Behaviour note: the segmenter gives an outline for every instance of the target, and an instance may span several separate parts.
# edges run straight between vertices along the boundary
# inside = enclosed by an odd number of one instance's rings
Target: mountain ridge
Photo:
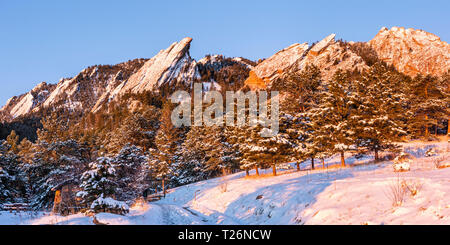
[[[285,72],[301,70],[309,64],[317,66],[322,72],[325,80],[330,79],[337,69],[357,70],[361,71],[368,68],[367,62],[349,47],[353,42],[347,43],[335,40],[336,34],[331,34],[313,45],[296,43],[279,51],[270,57],[257,64],[242,58],[231,58],[227,60],[223,57],[216,56],[208,56],[197,61],[191,57],[189,51],[192,38],[187,37],[178,42],[174,42],[166,49],[161,50],[158,54],[149,59],[137,59],[115,65],[99,65],[88,67],[72,78],[63,78],[56,84],[41,83],[29,92],[21,95],[12,97],[0,110],[0,121],[10,121],[16,118],[35,112],[43,108],[64,108],[70,110],[86,112],[95,112],[113,100],[126,93],[136,93],[148,91],[156,91],[163,86],[176,87],[180,85],[188,87],[194,82],[204,82],[204,89],[215,89],[220,90],[221,86],[211,78],[213,74],[227,66],[237,65],[249,70],[243,83],[251,89],[264,89]],[[400,71],[411,77],[420,73],[434,75],[440,75],[446,72],[450,67],[450,45],[435,35],[421,30],[407,29],[400,27],[393,27],[389,29],[383,27],[372,40],[366,42],[376,53],[381,60],[392,65]]]

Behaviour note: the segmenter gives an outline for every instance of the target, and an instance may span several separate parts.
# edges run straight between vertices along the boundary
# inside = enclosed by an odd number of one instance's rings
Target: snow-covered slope
[[[105,224],[170,224],[220,224],[224,225],[237,224],[357,224],[450,224],[450,168],[436,168],[436,162],[450,166],[450,143],[445,141],[436,143],[426,143],[416,142],[402,144],[404,151],[412,155],[411,171],[399,173],[394,172],[392,161],[374,163],[371,154],[358,159],[348,153],[346,161],[349,166],[341,169],[339,155],[325,160],[325,168],[317,166],[316,170],[310,170],[308,161],[302,164],[303,171],[284,170],[276,177],[271,176],[269,170],[266,176],[258,177],[245,177],[245,173],[239,173],[220,178],[195,183],[170,190],[166,199],[148,204],[138,204],[131,207],[130,214],[124,216],[100,213],[96,217],[98,221]],[[93,224],[93,218],[84,216],[80,214],[64,217],[41,213],[25,213],[15,215],[0,211],[0,224]],[[404,191],[400,205],[394,203],[392,188],[398,188]],[[436,149],[437,155],[427,158],[425,153],[431,148]]]
[[[407,29],[400,27],[392,27],[390,30],[383,27],[373,39],[368,44],[373,47],[378,54],[379,58],[390,64],[393,64],[399,71],[411,76],[415,75],[418,73],[436,75],[440,75],[446,72],[450,69],[450,46],[446,41],[441,41],[439,37],[433,34],[420,30],[416,30],[411,28]]]

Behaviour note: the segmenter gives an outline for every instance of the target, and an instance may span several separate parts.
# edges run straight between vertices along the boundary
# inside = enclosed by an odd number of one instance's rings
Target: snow
[[[242,172],[220,178],[195,183],[170,190],[165,199],[150,203],[138,203],[130,207],[130,213],[125,216],[102,213],[96,215],[96,219],[101,223],[113,225],[127,225],[160,224],[173,225],[190,224],[194,225],[209,224],[229,225],[234,224],[246,225],[251,224],[423,224],[450,224],[450,168],[437,168],[434,163],[440,158],[444,164],[450,163],[450,143],[446,142],[414,142],[401,144],[405,153],[411,156],[410,172],[393,172],[393,160],[374,163],[372,155],[364,155],[361,159],[347,153],[346,160],[347,167],[341,169],[339,154],[326,159],[324,169],[321,163],[316,165],[316,170],[311,170],[309,161],[301,164],[302,171],[298,172],[292,169],[279,170],[276,177],[270,176],[271,170],[260,170],[261,177],[252,176],[248,177]],[[0,212],[0,224],[75,224],[84,225],[93,224],[93,218],[79,214],[63,217],[44,213],[15,215],[7,212]],[[401,205],[394,205],[391,190],[392,185],[405,189]],[[433,148],[437,155],[427,157],[426,152]],[[391,153],[382,153],[380,157],[388,157]]]
[[[104,198],[103,196],[102,196],[97,199],[91,204],[91,209],[95,209],[98,206],[104,206],[115,209],[128,210],[129,210],[129,207],[123,202],[115,200],[109,197]]]

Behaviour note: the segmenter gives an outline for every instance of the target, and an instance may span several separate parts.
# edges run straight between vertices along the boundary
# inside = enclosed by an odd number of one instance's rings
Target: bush
[[[105,198],[102,194],[98,199],[94,200],[90,207],[91,211],[95,213],[105,212],[110,213],[122,215],[129,213],[129,209],[128,205],[124,202],[118,201],[113,199],[109,197]]]

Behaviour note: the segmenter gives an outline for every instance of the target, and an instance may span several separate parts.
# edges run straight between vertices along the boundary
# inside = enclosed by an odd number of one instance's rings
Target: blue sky
[[[43,80],[54,84],[62,77],[72,77],[88,66],[98,64],[114,64],[136,58],[149,58],[172,43],[186,36],[192,37],[191,54],[196,60],[207,54],[222,54],[226,56],[240,56],[255,60],[267,57],[295,42],[313,42],[321,39],[331,33],[336,33],[338,39],[358,41],[367,41],[374,37],[381,27],[401,26],[422,29],[440,36],[442,40],[449,42],[450,38],[450,1],[418,1],[414,0],[402,1],[326,1],[322,0],[294,1],[281,0],[265,1],[235,0],[219,1],[172,0],[168,1],[87,1],[83,0],[63,1],[14,1],[0,0],[0,105],[4,104],[8,98],[26,92]]]

